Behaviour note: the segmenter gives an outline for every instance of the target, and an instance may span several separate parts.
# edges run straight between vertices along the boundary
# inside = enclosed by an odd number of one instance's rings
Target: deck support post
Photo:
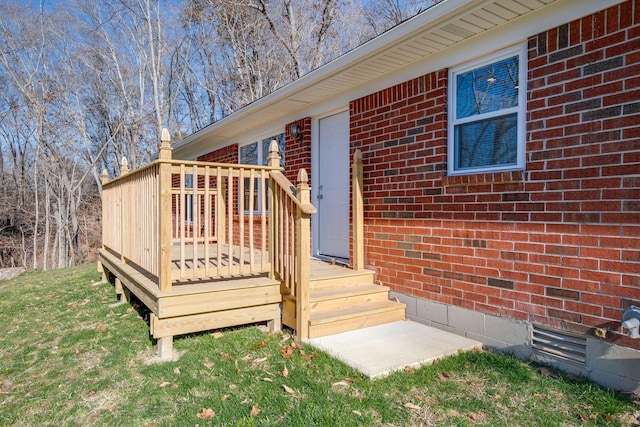
[[[296,217],[297,242],[295,242],[296,248],[296,277],[295,282],[296,288],[295,292],[296,296],[296,324],[297,340],[305,339],[309,337],[309,321],[310,311],[309,302],[310,252],[310,214],[303,212],[299,207]],[[308,183],[308,176],[305,169],[300,169],[298,175],[297,191],[296,194],[301,206],[310,205],[310,187]]]
[[[356,149],[353,157],[352,174],[352,213],[353,217],[352,224],[353,246],[353,261],[352,263],[353,269],[358,271],[364,269],[364,227],[363,204],[363,171],[362,154],[360,149]]]
[[[271,332],[280,332],[282,328],[282,326],[281,313],[280,316],[271,320],[267,321],[267,326]]]
[[[158,264],[158,284],[160,291],[169,291],[171,288],[171,253],[172,211],[171,188],[172,184],[171,179],[171,162],[172,148],[170,142],[170,136],[167,129],[163,127],[159,152],[159,192],[160,196],[159,217],[159,242],[160,248]]]
[[[158,348],[159,356],[162,361],[167,361],[173,359],[173,336],[169,336],[165,337],[157,338],[157,344]]]

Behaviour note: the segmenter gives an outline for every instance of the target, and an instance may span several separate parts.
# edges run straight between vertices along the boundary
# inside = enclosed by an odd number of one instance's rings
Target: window
[[[524,49],[522,47],[494,55],[490,58],[450,70],[449,79],[449,115],[448,174],[456,175],[507,170],[524,169],[525,159],[524,151],[525,127],[525,90]]]
[[[267,165],[269,152],[269,147],[272,140],[278,141],[280,159],[280,166],[284,167],[285,134],[282,133],[277,135],[262,139],[239,147],[239,164],[262,165]],[[251,183],[251,178],[244,178],[244,207],[248,210],[250,205],[249,202]],[[259,200],[259,183],[258,179],[254,179],[253,185],[254,191],[254,206],[256,211],[260,211]]]

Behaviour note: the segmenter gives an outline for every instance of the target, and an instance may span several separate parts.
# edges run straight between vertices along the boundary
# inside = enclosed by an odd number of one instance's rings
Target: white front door
[[[318,221],[318,255],[349,260],[349,196],[350,186],[349,163],[349,112],[345,111],[319,120],[319,170],[315,204],[318,209],[317,217]]]

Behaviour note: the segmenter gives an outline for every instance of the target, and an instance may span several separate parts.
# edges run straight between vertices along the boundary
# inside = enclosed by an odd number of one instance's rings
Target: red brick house
[[[407,307],[408,318],[477,339],[490,347],[544,360],[613,388],[640,391],[640,339],[631,339],[622,327],[623,314],[633,306],[640,306],[640,0],[447,0],[296,81],[173,145],[175,158],[237,163],[265,163],[268,142],[275,137],[280,142],[287,171],[309,170],[312,202],[319,210],[312,220],[312,255],[349,262],[353,250],[350,246],[350,161],[356,148],[363,152],[365,264]]]

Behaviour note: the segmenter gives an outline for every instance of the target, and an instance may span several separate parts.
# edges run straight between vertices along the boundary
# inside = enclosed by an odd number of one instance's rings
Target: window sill
[[[463,175],[443,176],[442,181],[442,186],[445,187],[456,186],[483,185],[497,183],[507,184],[508,183],[518,183],[526,181],[526,171],[522,170],[517,170],[515,171],[492,172],[484,173],[478,173],[470,175]]]

